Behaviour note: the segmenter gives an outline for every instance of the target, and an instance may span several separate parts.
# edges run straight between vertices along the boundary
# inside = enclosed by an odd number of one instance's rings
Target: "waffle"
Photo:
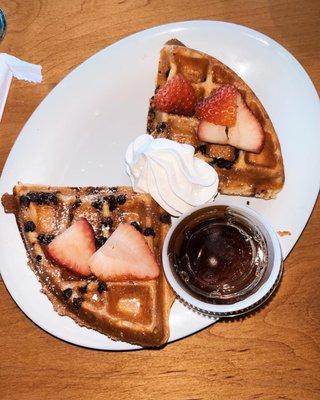
[[[201,52],[186,47],[176,39],[172,39],[164,45],[161,51],[156,82],[156,91],[164,85],[172,77],[178,73],[183,74],[194,87],[199,101],[206,97],[222,84],[231,84],[236,86],[250,109],[260,123],[265,133],[265,142],[263,150],[258,154],[236,149],[231,146],[210,144],[199,141],[196,134],[199,122],[196,118],[162,112],[155,109],[153,96],[151,99],[148,116],[147,132],[156,138],[160,137],[167,138],[182,143],[190,144],[196,148],[196,155],[211,164],[216,170],[219,176],[219,193],[233,195],[253,196],[267,199],[274,198],[284,185],[284,172],[280,145],[272,123],[266,111],[254,93],[248,86],[237,74],[222,63],[214,58]]]
[[[146,241],[155,255],[157,261],[161,266],[161,251],[164,238],[170,226],[170,219],[148,194],[138,194],[128,187],[109,188],[105,187],[70,188],[50,187],[18,184],[13,190],[13,195],[6,194],[1,198],[6,212],[15,214],[18,226],[28,254],[29,264],[41,283],[43,292],[48,296],[58,314],[69,316],[82,326],[96,330],[115,340],[151,347],[161,346],[167,341],[169,334],[169,326],[168,321],[170,309],[174,298],[162,271],[157,279],[147,281],[101,282],[94,277],[81,278],[68,270],[53,263],[46,256],[46,245],[56,235],[62,232],[71,224],[72,220],[84,217],[92,224],[98,248],[114,230],[120,222],[138,222],[142,228],[152,227],[156,236],[145,236]],[[111,217],[113,222],[112,229],[102,227],[102,217]],[[36,227],[34,232],[25,232],[25,221],[33,221]],[[123,200],[117,202],[118,195],[125,195],[126,200],[123,205],[124,196],[119,197]]]

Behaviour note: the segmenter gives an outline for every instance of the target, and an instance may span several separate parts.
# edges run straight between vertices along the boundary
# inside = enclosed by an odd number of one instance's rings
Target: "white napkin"
[[[12,79],[14,77],[20,80],[24,80],[35,83],[40,83],[42,80],[42,72],[41,74],[42,67],[39,65],[29,63],[21,60],[15,57],[5,53],[0,53],[0,122],[2,117],[2,116],[9,90]],[[1,280],[1,273],[0,278]]]
[[[39,83],[42,81],[42,75],[41,71],[42,67],[39,65],[29,63],[21,60],[15,57],[5,53],[0,53],[0,122],[1,120],[6,101],[12,78],[14,77],[20,80],[25,80],[30,82]]]

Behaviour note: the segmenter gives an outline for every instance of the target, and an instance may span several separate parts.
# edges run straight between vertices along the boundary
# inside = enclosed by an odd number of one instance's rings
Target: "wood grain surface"
[[[320,278],[320,206],[318,202],[300,239],[286,261],[284,275],[278,292],[263,308],[250,317],[219,323],[183,340],[168,345],[161,350],[114,353],[88,350],[68,344],[49,335],[36,326],[19,310],[0,281],[0,399],[66,399],[70,400],[89,399],[215,399],[320,399],[320,300],[319,296]],[[3,0],[0,4],[7,14],[8,24],[7,36],[0,46],[1,50],[43,66],[44,82],[40,85],[32,85],[17,81],[13,82],[0,128],[0,171],[19,132],[38,104],[69,71],[100,49],[134,32],[160,24],[182,20],[198,19],[223,20],[245,25],[269,35],[283,45],[298,59],[309,74],[319,92],[320,86],[320,1],[263,0],[257,1],[225,1],[191,0],[181,1],[151,0],[119,1],[69,0]],[[298,160],[308,173],[308,165]]]

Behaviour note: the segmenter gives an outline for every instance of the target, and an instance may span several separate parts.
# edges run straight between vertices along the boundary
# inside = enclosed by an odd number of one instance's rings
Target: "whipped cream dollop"
[[[151,135],[143,134],[136,138],[128,147],[125,158],[127,172],[130,178],[135,191],[149,193],[159,205],[172,215],[176,217],[192,208],[213,200],[217,193],[219,180],[216,171],[208,164],[194,155],[195,148],[191,145],[178,143],[171,140],[162,138],[154,139]]]

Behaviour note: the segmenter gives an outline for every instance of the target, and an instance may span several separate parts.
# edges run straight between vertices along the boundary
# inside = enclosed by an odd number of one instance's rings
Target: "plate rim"
[[[260,32],[246,26],[229,22],[210,20],[191,20],[174,22],[155,26],[135,32],[116,41],[94,53],[80,64],[75,67],[63,77],[60,80],[54,88],[49,92],[35,109],[25,123],[18,135],[8,155],[1,174],[0,181],[0,188],[3,189],[4,176],[7,175],[7,169],[14,155],[15,147],[19,145],[24,136],[30,121],[41,107],[46,100],[61,84],[61,83],[77,70],[79,70],[88,63],[92,62],[97,55],[109,48],[121,46],[128,41],[136,38],[143,37],[147,34],[153,37],[156,33],[161,34],[176,28],[180,31],[191,29],[202,29],[209,25],[217,25],[235,28],[246,34],[250,34],[255,39],[259,38],[267,41],[280,50],[283,55],[298,68],[300,73],[302,73],[304,78],[308,83],[308,87],[312,91],[314,96],[318,99],[318,95],[311,78],[297,59],[284,47],[272,38]],[[139,346],[124,342],[113,342],[116,343],[125,343],[128,347],[123,349],[113,348],[101,348],[93,347],[76,342],[75,338],[71,339],[67,339],[62,335],[50,332],[47,328],[37,321],[30,317],[21,304],[11,292],[7,286],[5,279],[2,280],[8,292],[20,309],[32,322],[51,335],[71,344],[91,349],[107,351],[125,351],[145,349]],[[296,241],[288,253],[289,254],[299,239],[309,221],[315,206],[317,199],[316,195],[308,217]],[[207,325],[192,332],[188,335],[169,341],[168,344],[192,335],[212,325],[215,321],[209,321]],[[319,193],[320,183],[320,176],[317,187]],[[318,108],[320,111],[320,103]],[[0,265],[0,270],[3,268]]]

